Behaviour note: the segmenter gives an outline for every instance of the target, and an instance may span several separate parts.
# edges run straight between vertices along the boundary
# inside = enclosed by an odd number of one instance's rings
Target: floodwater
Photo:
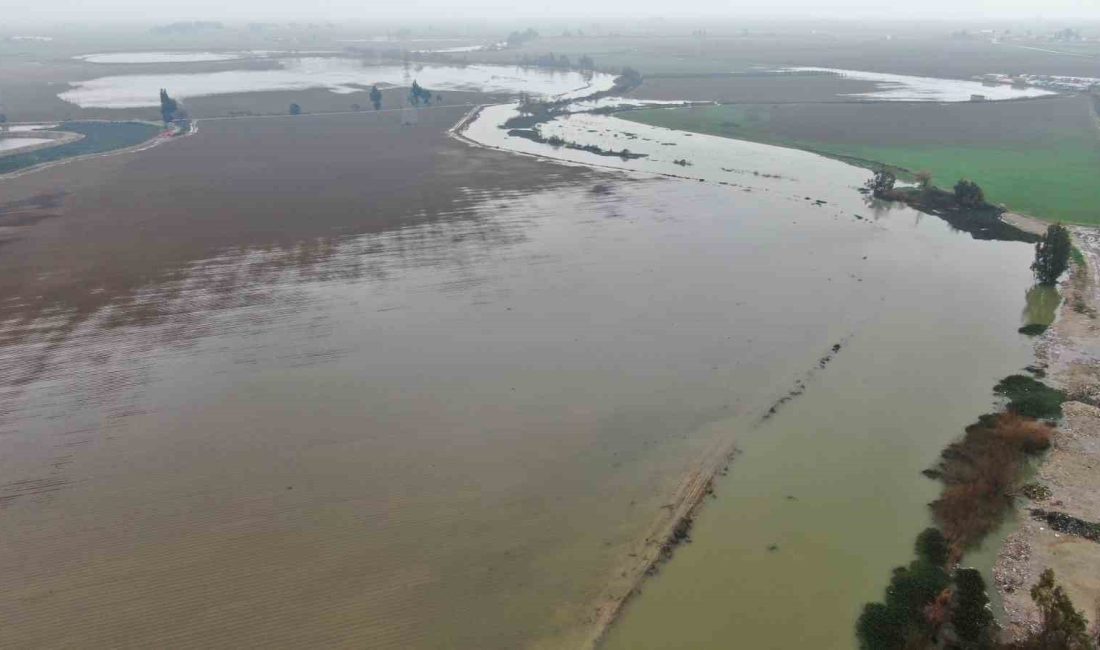
[[[42,123],[44,124],[28,124],[8,125],[6,131],[13,133],[29,132],[39,130],[49,129],[58,126],[56,123],[48,124]]]
[[[111,64],[177,63],[227,61],[247,58],[255,54],[251,52],[176,52],[154,51],[152,52],[130,52],[102,53],[81,55],[74,58],[92,63]]]
[[[871,81],[879,85],[880,89],[872,92],[855,94],[851,96],[881,101],[914,101],[959,102],[970,101],[972,95],[980,95],[992,101],[1044,96],[1056,94],[1052,91],[1033,87],[1016,88],[1008,84],[988,86],[976,81],[913,76],[840,69],[809,67],[795,67],[788,70],[830,73],[857,80]]]
[[[692,538],[630,604],[608,639],[609,647],[800,647],[847,648],[860,603],[878,596],[893,566],[905,562],[937,486],[919,474],[974,416],[989,409],[992,383],[1028,362],[1029,342],[1016,332],[1033,249],[1025,244],[978,241],[910,208],[883,209],[856,192],[867,172],[804,152],[647,127],[605,116],[577,115],[544,126],[574,140],[651,154],[628,161],[511,138],[497,127],[515,108],[486,108],[465,133],[473,141],[514,151],[504,155],[416,137],[427,124],[384,131],[383,116],[300,117],[286,130],[265,119],[206,123],[195,136],[134,155],[120,179],[171,168],[159,182],[140,182],[142,215],[209,215],[195,226],[240,234],[234,211],[254,210],[256,222],[298,232],[311,222],[341,224],[276,245],[256,236],[148,278],[140,290],[73,319],[67,310],[4,320],[0,444],[6,534],[0,540],[0,646],[117,645],[442,648],[579,647],[599,633],[593,612],[631,589],[630,556],[661,543],[647,536],[684,479],[727,443],[742,450],[698,519]],[[462,177],[476,152],[502,176],[526,153],[624,170],[539,186],[557,167],[546,163],[522,189],[488,191]],[[442,201],[437,178],[394,178],[392,158],[418,148],[443,165],[464,201]],[[348,211],[387,212],[388,229],[348,232]],[[114,204],[99,182],[74,201],[97,209]],[[310,143],[327,131],[325,163],[313,162]],[[407,143],[360,152],[384,133]],[[384,189],[385,203],[361,198],[362,187]]]
[[[0,137],[0,152],[10,152],[53,142],[48,138],[19,137],[13,138],[6,138]]]
[[[374,84],[400,86],[410,85],[414,80],[434,91],[458,90],[491,93],[527,93],[538,96],[572,97],[586,95],[611,88],[614,82],[614,75],[490,65],[447,66],[443,65],[365,65],[361,60],[335,57],[279,58],[280,68],[265,70],[233,70],[217,72],[119,75],[74,82],[72,88],[59,94],[60,98],[84,108],[132,108],[158,105],[159,88],[167,88],[173,97],[184,99],[194,97],[236,93],[324,88],[335,93],[354,93]]]
[[[1029,245],[974,241],[935,218],[904,208],[886,208],[863,199],[855,190],[866,172],[805,152],[624,122],[612,116],[576,114],[542,125],[542,135],[613,150],[624,147],[647,158],[627,160],[541,144],[506,135],[493,125],[509,116],[507,107],[486,109],[465,133],[474,141],[545,156],[705,181],[769,197],[772,227],[782,229],[792,220],[786,241],[808,236],[819,244],[808,255],[831,258],[829,234],[803,232],[805,207],[834,216],[837,230],[861,222],[875,233],[866,240],[856,237],[860,269],[841,272],[828,261],[820,267],[828,281],[857,282],[862,291],[840,301],[847,313],[829,315],[821,325],[847,323],[842,350],[825,368],[817,367],[791,385],[800,395],[770,419],[732,424],[740,453],[695,527],[694,537],[628,607],[605,641],[608,648],[722,648],[733,638],[751,648],[850,648],[860,605],[880,597],[891,567],[908,562],[915,533],[929,523],[927,507],[940,487],[920,474],[974,417],[991,409],[993,383],[1030,363],[1032,352],[1026,339],[1015,332],[1022,307],[1040,302],[1028,268]],[[793,291],[784,313],[816,321],[824,313],[806,303],[805,294]],[[785,275],[797,253],[784,246],[776,250],[775,273]],[[975,558],[984,571],[992,566]],[[987,279],[1003,272],[996,284]]]

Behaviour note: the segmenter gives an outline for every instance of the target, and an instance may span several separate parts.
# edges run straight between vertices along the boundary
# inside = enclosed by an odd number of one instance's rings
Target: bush
[[[1050,498],[1052,494],[1051,488],[1038,483],[1032,482],[1022,486],[1020,491],[1027,499],[1034,501],[1044,501]]]
[[[977,208],[982,206],[985,202],[984,192],[977,184],[972,181],[963,178],[954,185],[954,193],[956,201],[962,206],[968,208]]]
[[[1048,329],[1048,325],[1037,323],[1031,323],[1018,328],[1019,333],[1029,336],[1035,336],[1043,334]]]
[[[946,486],[940,497],[931,504],[934,517],[957,555],[978,543],[999,524],[1004,516],[1011,509],[1015,484],[1019,478],[1027,455],[1036,453],[1048,447],[1054,429],[1041,422],[1012,413],[981,416],[978,422],[968,427],[963,439],[944,450],[937,472]]]
[[[1054,389],[1030,377],[1018,374],[1009,376],[1000,381],[994,388],[994,392],[1009,399],[1008,410],[1019,415],[1035,418],[1058,418],[1061,413],[1061,404],[1067,399],[1064,392]]]

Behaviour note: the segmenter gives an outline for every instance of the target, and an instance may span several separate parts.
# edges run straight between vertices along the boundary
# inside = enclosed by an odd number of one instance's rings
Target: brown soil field
[[[385,351],[359,351],[357,380],[339,370],[315,374],[312,366],[341,357],[325,335],[324,316],[310,312],[289,274],[323,286],[325,278],[364,278],[363,291],[383,293],[387,274],[410,275],[458,255],[455,284],[463,288],[461,255],[486,254],[522,235],[496,228],[471,206],[568,185],[585,202],[592,184],[619,177],[464,146],[445,135],[465,108],[422,109],[418,125],[401,126],[398,112],[204,121],[197,134],[145,151],[76,162],[0,182],[3,191],[0,325],[1,518],[11,534],[0,540],[0,646],[347,647],[515,647],[588,624],[586,604],[605,590],[605,572],[636,533],[577,520],[558,501],[595,502],[588,515],[648,523],[656,503],[641,510],[602,468],[563,485],[543,468],[571,466],[579,455],[604,468],[617,459],[592,454],[577,422],[589,417],[579,397],[539,398],[528,414],[496,400],[509,386],[442,378],[413,393],[420,379],[386,374]],[[275,321],[298,323],[270,358],[278,368],[254,371],[248,345]],[[232,339],[238,380],[192,368],[204,346]],[[194,381],[184,401],[168,407],[153,395],[165,384]],[[378,242],[339,261],[336,251],[348,240]],[[465,421],[481,390],[487,393],[480,427]],[[443,313],[428,339],[450,347]],[[387,319],[385,308],[355,315],[365,327]],[[541,432],[557,442],[548,450],[539,435],[515,436],[516,430]],[[371,362],[382,376],[374,381],[359,366]],[[657,497],[665,492],[644,481],[640,489]],[[156,383],[154,367],[171,370]],[[396,299],[415,301],[415,290]]]
[[[47,312],[68,313],[73,323],[104,306],[127,299],[136,289],[172,276],[191,262],[237,246],[292,246],[305,241],[401,228],[452,213],[472,201],[466,187],[503,192],[578,182],[590,175],[580,170],[467,147],[445,136],[467,107],[421,109],[417,126],[401,126],[399,112],[203,121],[198,133],[136,155],[125,154],[77,162],[12,179],[0,179],[0,228],[4,229],[0,259],[0,292],[8,298],[0,309],[0,321],[25,322]],[[324,196],[329,209],[317,211],[313,208],[318,196]],[[18,327],[6,336],[20,338]]]

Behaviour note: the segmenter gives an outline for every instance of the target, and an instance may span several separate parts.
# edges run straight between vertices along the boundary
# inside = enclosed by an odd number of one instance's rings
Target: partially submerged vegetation
[[[919,184],[914,187],[896,187],[897,175],[891,169],[879,169],[867,183],[864,190],[878,199],[903,202],[917,209],[940,217],[956,229],[967,232],[977,239],[1032,242],[1038,241],[1040,237],[1001,220],[1004,209],[986,202],[983,190],[975,182],[961,178],[950,192],[933,186],[930,173],[923,172]]]
[[[1051,419],[1059,417],[1062,403],[1066,401],[1066,394],[1062,391],[1050,387],[1043,383],[1025,375],[1014,374],[1002,379],[994,388],[995,393],[1008,399],[1007,408],[1011,413],[1026,417]]]
[[[1048,568],[1030,593],[1042,615],[1041,624],[1024,639],[1000,643],[982,575],[974,569],[955,568],[965,552],[975,547],[1004,520],[1018,493],[1037,500],[1049,497],[1049,491],[1034,483],[1018,486],[1030,459],[1050,447],[1054,426],[1037,418],[1057,418],[1066,395],[1027,376],[1011,375],[997,384],[993,392],[1009,399],[1004,412],[984,415],[966,429],[964,437],[944,450],[937,466],[925,473],[944,482],[943,492],[931,505],[935,527],[922,531],[915,544],[916,559],[907,566],[896,568],[882,602],[866,604],[856,627],[860,647],[866,650],[910,650],[940,648],[967,650],[1090,650],[1098,647],[1098,632],[1088,633],[1085,617],[1076,610]],[[1068,533],[1100,541],[1100,525],[1081,521],[1061,513],[1034,509],[1031,514]]]
[[[974,547],[1001,523],[1013,504],[1013,494],[1028,459],[1049,447],[1053,431],[1050,426],[1036,420],[1012,413],[982,415],[977,422],[967,427],[963,438],[945,449],[937,466],[930,472],[944,483],[944,487],[940,497],[931,504],[934,519],[952,546],[952,554],[957,560],[965,551]]]
[[[563,139],[558,136],[543,137],[537,128],[530,129],[512,129],[508,131],[509,136],[521,137],[536,142],[547,144],[553,147],[584,151],[598,155],[619,158],[623,160],[627,160],[647,157],[647,154],[634,153],[625,148],[619,150],[605,149],[593,144],[584,145]]]
[[[523,128],[532,128],[566,113],[568,105],[576,100],[570,99],[565,99],[542,101],[526,95],[521,95],[518,109],[520,114],[508,120],[503,124],[504,128],[512,129]],[[625,67],[615,81],[611,89],[594,93],[585,97],[586,102],[625,94],[642,84],[643,76],[634,68]]]

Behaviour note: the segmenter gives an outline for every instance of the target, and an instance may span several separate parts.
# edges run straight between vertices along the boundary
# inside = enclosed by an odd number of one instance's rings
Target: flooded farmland
[[[386,647],[577,647],[599,636],[601,616],[633,586],[633,557],[654,550],[651,532],[684,481],[730,444],[742,449],[698,523],[696,538],[633,600],[607,642],[614,647],[660,647],[660,630],[702,647],[766,598],[795,600],[820,647],[847,647],[857,605],[880,591],[886,570],[905,555],[932,489],[919,472],[973,414],[986,409],[991,379],[1023,365],[1028,345],[1014,330],[1030,280],[1028,245],[976,241],[929,216],[866,205],[855,189],[865,172],[804,153],[780,167],[731,141],[726,156],[740,186],[569,167],[467,146],[443,135],[462,113],[440,109],[411,128],[384,114],[297,118],[289,131],[272,120],[209,122],[193,137],[137,154],[40,172],[11,187],[9,212],[42,221],[13,235],[5,254],[3,437],[3,636],[15,645],[138,644],[153,637],[180,647],[316,645]],[[744,639],[776,639],[776,630],[739,627]],[[770,408],[800,385],[805,391],[764,420]],[[707,591],[734,580],[734,596]],[[125,187],[133,209],[114,202]],[[841,344],[828,368],[819,360]]]

